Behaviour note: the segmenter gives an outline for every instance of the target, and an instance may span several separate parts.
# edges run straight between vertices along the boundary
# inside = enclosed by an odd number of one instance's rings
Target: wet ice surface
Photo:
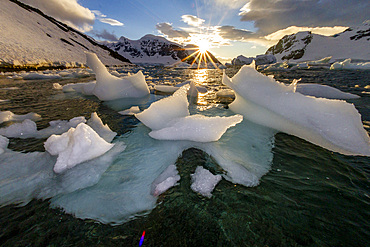
[[[342,156],[334,154],[298,139],[286,135],[278,134],[275,139],[275,148],[270,141],[273,134],[263,127],[244,121],[227,131],[219,141],[208,146],[202,145],[186,145],[190,142],[180,142],[176,145],[165,145],[166,141],[153,140],[147,135],[150,130],[136,121],[133,117],[120,116],[117,112],[135,106],[145,109],[155,100],[164,96],[151,95],[145,100],[133,102],[121,101],[101,103],[93,98],[86,98],[74,93],[65,95],[51,91],[56,95],[49,99],[58,104],[51,104],[49,110],[34,111],[45,107],[42,102],[36,102],[30,97],[30,102],[23,111],[15,110],[8,106],[2,110],[9,109],[18,114],[23,114],[33,111],[50,118],[36,122],[39,129],[46,128],[50,120],[61,119],[67,120],[77,116],[85,116],[86,120],[94,110],[110,128],[120,134],[113,142],[124,142],[128,148],[113,159],[136,164],[138,159],[148,159],[152,167],[140,166],[131,171],[132,167],[122,167],[114,162],[106,167],[100,167],[96,174],[82,184],[81,174],[94,174],[88,169],[96,166],[76,166],[80,171],[69,172],[68,179],[64,177],[54,178],[52,183],[47,183],[56,188],[63,182],[67,190],[50,200],[53,206],[67,208],[67,212],[73,212],[73,203],[78,205],[76,212],[92,206],[83,200],[93,203],[104,201],[94,197],[87,191],[96,192],[102,191],[100,195],[113,200],[117,204],[122,203],[118,196],[123,194],[118,190],[127,186],[124,194],[132,204],[127,207],[127,212],[134,212],[139,208],[144,210],[134,214],[138,219],[124,224],[119,228],[105,228],[96,224],[80,223],[71,218],[67,221],[58,222],[59,218],[47,229],[55,229],[54,242],[65,243],[71,240],[61,238],[57,231],[69,224],[80,226],[83,230],[73,233],[94,243],[97,236],[111,245],[136,243],[136,235],[143,233],[141,225],[150,230],[151,237],[146,240],[149,245],[169,244],[183,246],[190,243],[202,243],[204,238],[209,244],[223,243],[230,246],[239,246],[247,242],[261,246],[265,243],[286,243],[302,245],[334,245],[340,243],[349,243],[344,236],[354,240],[358,246],[365,245],[367,232],[364,212],[354,208],[366,208],[366,198],[363,193],[367,191],[366,186],[366,158]],[[155,169],[152,175],[152,181],[162,173],[165,167],[156,166],[163,160],[171,161],[178,167],[180,179],[177,185],[161,195],[159,206],[157,197],[151,197],[150,189],[151,185],[143,174]],[[191,190],[191,181],[190,174],[194,173],[198,163],[205,159],[206,163],[199,164],[215,174],[220,174],[224,178],[212,193],[212,199],[203,199]],[[212,93],[198,99],[198,106],[189,109],[191,115],[199,113],[211,116],[226,112],[223,105],[210,107],[218,101]],[[369,121],[368,97],[360,92],[366,90],[367,82],[357,83],[337,87],[347,92],[358,93],[363,97],[356,104],[365,121]],[[152,80],[156,83],[166,80],[175,84],[181,81],[171,71],[163,72],[158,71],[151,74]],[[33,140],[22,140],[10,138],[10,146],[12,150],[19,143],[21,150],[33,151],[34,147]],[[214,81],[220,82],[219,77],[211,75],[202,84],[215,92],[220,86],[213,86]],[[149,154],[162,149],[180,153],[171,159],[162,155],[153,156]],[[193,150],[182,152],[181,148],[185,148],[193,146],[213,155],[210,160],[203,154],[192,157],[198,152]],[[246,149],[254,150],[246,161],[244,150],[238,147],[244,144],[244,139],[254,140]],[[150,195],[139,201],[130,198],[137,196],[127,188],[135,188]],[[207,222],[207,229],[196,228],[197,234],[191,235],[194,229],[189,222]],[[253,170],[253,162],[262,163],[269,160],[270,164],[257,171]],[[252,188],[233,184],[239,179],[241,184],[250,181],[260,186]],[[258,176],[243,181],[239,169]],[[121,157],[129,151],[135,153],[140,150],[136,157]],[[14,241],[17,237],[8,237],[9,227],[4,230],[7,241]],[[220,167],[222,159],[228,160],[232,156],[231,164]],[[22,212],[36,205],[32,203],[16,210]],[[21,219],[14,218],[10,221],[3,221],[1,225],[8,225]],[[40,222],[34,222],[43,228],[49,224],[39,218]],[[232,163],[251,163],[251,167],[237,166]],[[52,157],[41,157],[46,162],[55,163]],[[97,232],[92,235],[87,235],[87,226]],[[74,110],[66,110],[60,106],[62,102]],[[31,233],[26,232],[22,239],[31,239]],[[39,168],[52,173],[52,166]],[[49,219],[53,218],[54,212],[46,208],[42,211],[50,211]],[[121,222],[131,217],[127,214],[120,218]],[[151,148],[152,142],[164,144],[155,147]],[[108,189],[113,191],[110,196],[103,192]],[[240,228],[252,230],[240,234]],[[229,152],[231,141],[236,148]],[[175,231],[170,236],[168,230],[169,226]],[[263,157],[258,156],[265,150],[268,155]],[[261,180],[257,177],[271,171]],[[336,224],[337,230],[327,226]],[[1,212],[7,212],[8,207],[4,207]],[[128,140],[134,145],[129,149]],[[7,99],[7,95],[3,94],[0,98]],[[351,221],[355,222],[360,226],[351,225]],[[112,204],[109,208],[119,210]],[[140,181],[147,185],[145,190]],[[58,214],[65,219],[68,215]],[[252,133],[244,133],[249,128]],[[344,209],[352,211],[344,214]],[[113,213],[107,212],[109,219]],[[72,234],[64,232],[64,237]],[[155,73],[164,73],[157,77]],[[146,217],[137,217],[145,213]],[[26,85],[16,84],[21,88]],[[57,113],[51,109],[58,109]],[[153,210],[146,210],[155,206]]]

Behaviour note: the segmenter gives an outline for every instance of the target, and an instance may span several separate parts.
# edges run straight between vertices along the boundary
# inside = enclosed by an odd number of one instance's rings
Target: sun
[[[209,41],[205,39],[203,39],[199,40],[196,44],[199,48],[199,52],[203,54],[207,52],[208,51],[210,47],[210,43]]]

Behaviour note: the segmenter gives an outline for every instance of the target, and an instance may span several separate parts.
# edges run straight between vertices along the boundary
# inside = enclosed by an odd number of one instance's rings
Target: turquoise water
[[[190,186],[190,176],[200,164],[214,173],[220,173],[221,169],[214,159],[198,149],[192,148],[183,152],[176,162],[181,178],[179,185],[172,188],[158,198],[157,205],[153,210],[126,223],[114,226],[99,223],[93,220],[82,220],[65,213],[60,209],[49,208],[49,201],[34,200],[24,206],[7,206],[0,208],[0,246],[138,246],[142,232],[146,232],[143,246],[367,246],[370,240],[369,215],[369,163],[369,158],[364,157],[346,156],[331,152],[292,136],[280,133],[275,136],[275,142],[271,171],[263,176],[258,186],[249,188],[222,180],[217,186],[210,200],[191,191]],[[33,111],[43,116],[43,120],[37,123],[39,128],[47,127],[49,121],[59,119],[69,119],[76,116],[84,116],[89,119],[91,112],[96,112],[111,129],[122,135],[133,130],[138,123],[135,118],[119,115],[114,102],[102,103],[94,97],[85,97],[76,93],[65,94],[51,89],[52,83],[82,82],[91,80],[91,78],[51,81],[13,81],[2,78],[0,82],[0,88],[18,87],[17,91],[0,89],[0,99],[11,99],[0,104],[0,111],[9,110],[18,114],[23,114]],[[274,72],[276,79],[287,82],[302,77],[302,83],[322,83],[339,88],[343,91],[358,94],[362,98],[352,101],[361,114],[365,125],[370,124],[370,90],[364,87],[369,84],[369,71],[341,71],[315,70],[314,71]],[[199,83],[215,90],[220,86],[222,72],[215,70],[169,70],[158,67],[149,67],[144,70],[154,83],[168,82],[167,83],[180,82],[193,78]],[[9,149],[25,152],[43,151],[43,140],[32,139],[24,140],[13,138],[10,142]],[[215,104],[227,105],[210,94],[198,100],[198,106],[206,108]],[[237,72],[237,68],[228,68],[227,73],[230,77]],[[142,101],[140,107],[148,106],[149,102]]]

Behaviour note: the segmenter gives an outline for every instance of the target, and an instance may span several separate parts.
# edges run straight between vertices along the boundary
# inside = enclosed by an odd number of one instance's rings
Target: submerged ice
[[[243,114],[249,120],[262,125],[290,134],[294,135],[330,150],[345,154],[354,155],[370,155],[370,139],[365,129],[363,128],[360,115],[354,106],[344,101],[310,97],[295,92],[294,87],[287,86],[259,73],[251,66],[243,66],[237,74],[231,79],[224,74],[223,79],[223,83],[230,87],[235,91],[236,97],[235,101],[230,104],[230,109],[235,112]]]

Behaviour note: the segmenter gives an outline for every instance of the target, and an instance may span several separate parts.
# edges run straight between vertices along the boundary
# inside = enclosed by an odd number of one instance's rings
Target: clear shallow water
[[[176,162],[181,178],[179,186],[174,187],[158,198],[158,206],[146,215],[137,217],[131,221],[117,226],[104,225],[90,220],[80,220],[57,209],[51,209],[48,201],[33,201],[24,207],[8,206],[0,208],[0,245],[9,246],[78,246],[85,245],[118,246],[137,246],[143,231],[146,231],[144,246],[367,246],[369,242],[369,158],[339,155],[313,145],[298,138],[284,134],[276,134],[275,139],[274,156],[271,171],[262,178],[259,186],[249,188],[222,180],[217,186],[211,199],[203,198],[190,190],[190,175],[199,164],[218,174],[221,169],[212,157],[194,148],[184,151]],[[128,117],[117,114],[117,110],[128,108],[130,104],[145,107],[149,105],[147,99],[140,102],[118,102],[102,103],[94,97],[85,97],[73,93],[66,94],[51,89],[52,81],[17,81],[1,80],[1,88],[19,87],[18,90],[0,90],[0,99],[11,99],[0,104],[0,110],[9,110],[20,115],[33,111],[43,116],[43,120],[37,123],[39,128],[47,127],[50,120],[67,119],[77,116],[89,117],[91,112],[96,111],[103,121],[121,135],[132,130],[139,122],[133,117]],[[346,92],[358,94],[363,98],[352,101],[360,112],[365,123],[369,126],[370,112],[369,89],[364,89],[369,83],[369,71],[336,71],[316,70],[314,71],[274,72],[276,78],[287,82],[297,78],[302,78],[302,82],[321,83],[336,87]],[[146,73],[151,76],[154,83],[168,82],[181,82],[194,77],[198,83],[216,90],[220,85],[221,73],[215,70],[169,70],[152,67],[144,69]],[[11,139],[9,148],[19,151],[43,151],[43,140],[29,140]],[[206,109],[211,105],[220,103],[211,92],[197,102],[199,110]],[[229,68],[226,73],[231,76],[238,70]],[[88,81],[92,78],[83,78],[72,82]],[[67,80],[57,81],[63,85]],[[157,98],[162,96],[151,96]]]

